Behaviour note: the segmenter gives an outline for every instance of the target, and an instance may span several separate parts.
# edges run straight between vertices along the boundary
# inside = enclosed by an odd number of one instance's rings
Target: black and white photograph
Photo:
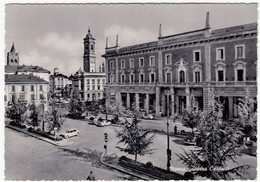
[[[3,77],[2,91],[3,145],[3,181],[130,181],[215,180],[257,180],[257,112],[258,16],[258,2],[218,3],[172,3],[155,2],[151,3],[43,3],[7,3],[3,4],[3,51],[1,72]]]

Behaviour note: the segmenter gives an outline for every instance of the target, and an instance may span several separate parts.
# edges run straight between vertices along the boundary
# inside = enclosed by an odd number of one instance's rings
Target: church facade
[[[166,115],[168,107],[170,115],[182,114],[184,108],[190,105],[190,101],[189,96],[193,95],[196,99],[198,107],[204,110],[208,110],[213,103],[215,96],[224,106],[224,118],[229,119],[238,118],[238,108],[239,98],[246,96],[256,98],[257,94],[256,78],[257,56],[257,24],[255,23],[213,30],[210,28],[209,13],[207,13],[205,27],[201,29],[168,36],[162,36],[162,28],[160,24],[158,40],[146,43],[119,48],[118,43],[113,47],[106,47],[104,57],[106,62],[107,96],[107,108],[114,99],[122,104],[129,109],[134,101],[138,108],[144,109],[148,112],[154,112],[157,116],[162,115]],[[168,100],[169,106],[166,105]]]

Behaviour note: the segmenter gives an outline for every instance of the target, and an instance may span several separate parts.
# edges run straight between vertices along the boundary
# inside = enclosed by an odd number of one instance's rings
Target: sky
[[[22,4],[5,4],[5,55],[11,48],[13,41],[20,58],[20,64],[41,66],[53,72],[53,69],[57,67],[60,72],[68,76],[75,73],[80,67],[83,68],[83,40],[87,33],[89,26],[93,36],[96,40],[96,58],[98,66],[105,59],[101,57],[105,51],[106,37],[108,37],[108,46],[115,46],[117,33],[119,37],[119,46],[121,47],[158,40],[159,24],[162,24],[162,32],[163,36],[171,35],[188,31],[205,28],[206,12],[210,11],[210,25],[212,29],[216,29],[257,22],[257,4],[144,4],[62,4],[58,5],[51,4],[47,5],[41,4]]]

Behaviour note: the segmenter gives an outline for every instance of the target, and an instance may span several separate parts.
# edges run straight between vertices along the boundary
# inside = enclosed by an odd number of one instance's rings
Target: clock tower
[[[84,48],[83,63],[84,71],[87,72],[94,72],[96,71],[95,68],[96,57],[95,52],[95,40],[92,35],[89,27],[88,32],[88,33],[84,39]]]

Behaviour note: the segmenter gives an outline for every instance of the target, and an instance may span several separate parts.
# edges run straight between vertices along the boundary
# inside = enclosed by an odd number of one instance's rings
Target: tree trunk
[[[135,154],[135,162],[137,162],[137,154]]]

